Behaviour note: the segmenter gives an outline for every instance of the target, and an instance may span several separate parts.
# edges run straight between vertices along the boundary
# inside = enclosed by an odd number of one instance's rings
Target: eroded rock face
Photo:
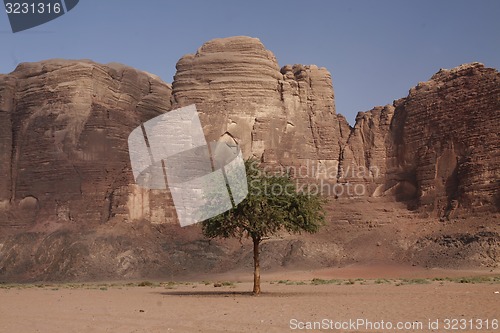
[[[204,44],[196,53],[184,56],[177,64],[177,70],[172,87],[173,108],[196,103],[208,141],[217,141],[221,140],[239,143],[246,158],[252,156],[269,164],[290,166],[322,163],[338,165],[340,129],[334,106],[334,94],[330,74],[326,69],[315,66],[293,65],[280,68],[273,54],[263,46],[259,39],[246,37],[233,37],[213,40]]]
[[[500,139],[498,133],[500,126],[500,73],[479,63],[471,63],[449,70],[441,70],[428,81],[420,83],[410,91],[408,96],[384,107],[376,107],[370,111],[358,114],[355,124],[342,151],[341,168],[345,180],[353,184],[363,184],[368,196],[388,196],[400,201],[408,201],[410,207],[428,211],[446,220],[461,210],[463,214],[475,211],[494,211],[500,209],[500,162],[499,155]]]
[[[428,81],[419,84],[410,90],[408,97],[395,102],[395,111],[391,127],[391,140],[388,146],[387,184],[397,196],[407,199],[415,199],[418,206],[433,211],[446,218],[457,208],[481,210],[499,210],[498,200],[500,191],[500,139],[499,135],[500,123],[500,73],[479,63],[471,63],[449,70],[441,70]]]
[[[394,106],[390,105],[383,107],[377,107],[367,112],[362,112],[358,113],[354,127],[350,130],[347,142],[343,145],[342,152],[339,181],[344,181],[352,183],[357,190],[357,194],[365,196],[380,196],[384,194],[386,177],[387,177],[387,155],[388,147],[391,146],[391,133],[390,128],[394,112]]]
[[[0,76],[0,171],[2,175],[0,186],[0,224],[21,225],[47,221],[89,223],[105,223],[117,215],[123,219],[150,218],[156,214],[163,223],[167,217],[164,211],[152,212],[150,202],[165,203],[164,195],[140,189],[135,186],[130,170],[127,142],[128,135],[132,129],[147,120],[170,109],[170,87],[155,76],[118,64],[101,65],[88,61],[51,60],[38,63],[20,64],[12,74]]]
[[[342,116],[335,113],[331,76],[326,69],[315,66],[287,65],[280,70],[274,56],[256,39],[245,37],[234,37],[214,40],[204,44],[195,55],[187,55],[179,61],[173,87],[174,107],[195,103],[201,113],[205,132],[210,140],[224,140],[241,144],[245,156],[255,157],[270,165],[290,167],[302,178],[325,179],[331,183],[341,185],[333,193],[344,193],[350,187],[350,195],[376,196],[391,195],[400,200],[412,202],[412,206],[424,207],[445,216],[460,205],[495,206],[498,200],[498,175],[496,157],[486,156],[481,151],[498,151],[498,72],[478,64],[465,65],[450,71],[442,71],[426,82],[411,90],[409,96],[384,107],[377,107],[358,116],[352,129]],[[476,134],[479,123],[483,123],[487,144],[476,148],[481,140]],[[477,150],[477,162],[457,162]],[[487,184],[476,185],[486,180],[488,174],[494,177]],[[473,164],[487,169],[480,172]],[[467,154],[464,147],[472,151]]]
[[[203,240],[196,226],[182,229],[178,226],[170,197],[167,192],[142,189],[134,184],[128,153],[127,140],[129,133],[140,124],[171,109],[196,103],[207,140],[235,142],[241,146],[245,157],[255,156],[267,166],[288,168],[293,175],[307,182],[324,180],[331,185],[342,185],[328,193],[335,197],[339,190],[346,196],[383,197],[383,206],[367,207],[370,203],[361,199],[332,201],[329,210],[344,214],[332,217],[347,224],[333,224],[318,239],[285,240],[282,248],[312,249],[306,258],[299,251],[289,251],[290,258],[285,260],[279,252],[275,257],[288,262],[306,262],[314,267],[339,263],[344,257],[369,256],[373,248],[357,253],[357,247],[372,239],[378,212],[382,212],[380,239],[392,234],[394,247],[379,255],[401,251],[421,262],[419,241],[406,245],[398,241],[396,216],[412,220],[408,211],[391,210],[386,207],[405,200],[411,207],[431,211],[432,227],[436,217],[449,218],[475,210],[500,211],[500,79],[497,71],[476,63],[440,71],[429,80],[411,89],[408,96],[389,105],[358,114],[354,128],[335,109],[331,75],[326,69],[315,66],[289,65],[280,68],[273,54],[256,38],[232,37],[207,42],[193,55],[187,55],[179,60],[172,88],[155,76],[118,64],[101,65],[88,61],[54,60],[20,65],[12,74],[0,75],[0,243],[0,277],[12,280],[137,278],[220,271],[233,267],[235,258],[249,257],[239,243],[228,246]],[[494,254],[485,262],[494,268],[497,263],[498,234],[479,234],[470,250],[470,259],[482,251]],[[414,235],[436,245],[435,253],[441,253],[441,240],[437,232],[430,237]],[[370,229],[362,237],[357,234],[366,225]],[[488,226],[498,217],[490,214]],[[250,263],[241,258],[241,267]],[[457,234],[450,226],[449,235]],[[351,245],[342,244],[348,238]]]

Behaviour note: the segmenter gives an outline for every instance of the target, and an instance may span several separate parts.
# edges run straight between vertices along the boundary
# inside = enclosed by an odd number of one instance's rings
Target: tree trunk
[[[253,294],[255,295],[259,295],[261,291],[260,284],[260,266],[259,251],[260,239],[256,238],[253,238],[253,247],[254,269],[254,279]]]

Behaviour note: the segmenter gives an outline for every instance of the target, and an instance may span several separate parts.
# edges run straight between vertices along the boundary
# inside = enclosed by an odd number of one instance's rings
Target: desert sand
[[[382,267],[352,267],[342,269],[307,272],[296,272],[264,274],[261,296],[251,296],[251,282],[247,280],[228,282],[224,279],[238,276],[218,276],[209,281],[177,283],[142,282],[133,284],[121,283],[3,285],[0,291],[0,332],[11,333],[39,332],[48,333],[87,332],[263,332],[489,332],[500,332],[492,326],[500,317],[500,281],[498,272],[484,271],[453,271]],[[458,324],[475,325],[469,330],[446,330],[447,320],[458,319]],[[399,330],[393,328],[400,323],[412,327]],[[360,325],[337,329],[341,325],[348,325],[351,321]],[[318,321],[324,326],[305,330]],[[221,287],[213,286],[216,281],[223,282]],[[310,283],[312,275],[316,277],[315,284]],[[472,277],[461,281],[460,276]],[[429,321],[438,325],[430,328]],[[375,275],[386,279],[374,279]],[[481,322],[483,329],[478,329]],[[392,324],[393,330],[387,329]]]

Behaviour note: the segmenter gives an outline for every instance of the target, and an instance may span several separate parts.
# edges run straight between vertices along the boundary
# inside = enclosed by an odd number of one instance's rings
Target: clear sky
[[[204,42],[214,38],[241,35],[257,37],[276,55],[280,65],[299,63],[326,67],[332,74],[335,92],[337,112],[344,114],[352,125],[356,112],[368,110],[375,106],[391,103],[395,99],[406,96],[409,89],[420,81],[424,81],[441,68],[451,68],[466,62],[480,61],[489,67],[500,68],[500,1],[492,0],[465,1],[461,0],[338,1],[232,0],[188,0],[178,1],[156,0],[80,0],[80,4],[67,14],[51,22],[24,32],[12,34],[5,11],[0,12],[0,73],[10,73],[19,62],[36,61],[50,58],[91,59],[101,63],[120,62],[158,75],[167,82],[172,82],[177,60],[186,53],[194,53]]]

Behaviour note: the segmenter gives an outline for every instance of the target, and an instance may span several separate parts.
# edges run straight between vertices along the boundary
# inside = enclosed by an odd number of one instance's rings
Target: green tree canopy
[[[226,238],[234,237],[239,238],[247,237],[252,239],[253,243],[254,265],[254,283],[253,294],[260,294],[260,275],[259,246],[263,239],[283,231],[291,233],[299,233],[303,232],[316,233],[324,222],[324,212],[323,208],[324,200],[321,196],[300,192],[292,179],[287,175],[277,175],[266,173],[256,160],[247,160],[245,163],[249,196],[233,209],[202,222],[202,229],[205,236],[211,238],[219,237]]]

